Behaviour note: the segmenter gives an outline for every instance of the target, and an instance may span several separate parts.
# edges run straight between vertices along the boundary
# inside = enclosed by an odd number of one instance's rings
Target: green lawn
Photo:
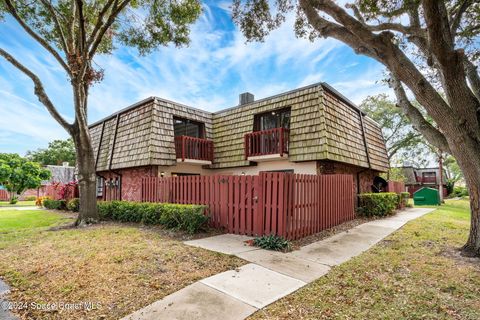
[[[42,210],[29,211],[11,210],[0,210],[0,277],[15,289],[7,296],[10,302],[35,303],[72,303],[91,302],[96,306],[93,310],[87,311],[82,309],[54,312],[30,309],[17,310],[17,315],[22,319],[118,319],[190,284],[198,280],[246,264],[242,259],[188,246],[173,238],[179,234],[154,227],[147,228],[137,224],[103,223],[78,229],[70,228],[52,231],[50,227],[65,223],[72,223],[73,219],[64,217],[61,213]]]
[[[468,235],[469,221],[468,202],[464,200],[447,200],[447,203],[434,212],[411,222],[365,253],[335,268],[327,275],[260,311],[253,315],[252,319],[480,319],[480,260],[460,256],[457,249],[463,245]]]
[[[6,207],[23,206],[35,206],[36,201],[19,201],[15,204],[11,204],[7,201],[0,201],[0,207]]]
[[[40,234],[49,228],[53,226],[71,221],[72,220],[59,213],[41,210],[26,210],[2,209],[0,212],[0,249],[4,248],[17,242],[28,240],[31,236]]]

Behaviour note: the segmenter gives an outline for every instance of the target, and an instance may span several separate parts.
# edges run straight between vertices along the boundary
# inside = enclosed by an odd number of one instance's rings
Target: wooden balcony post
[[[280,157],[283,157],[284,150],[283,146],[284,142],[284,138],[283,133],[284,128],[282,126],[279,131],[280,131],[279,143],[278,147],[280,150],[279,149]]]

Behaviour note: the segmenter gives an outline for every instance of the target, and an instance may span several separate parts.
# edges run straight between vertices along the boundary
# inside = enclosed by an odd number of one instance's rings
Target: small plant
[[[68,200],[66,205],[67,209],[68,210],[74,212],[78,212],[79,210],[79,198],[74,198],[69,200]]]
[[[27,196],[23,199],[26,201],[36,201],[36,198],[38,197],[34,196]]]
[[[267,235],[260,237],[256,237],[253,241],[253,245],[267,250],[281,251],[285,252],[291,250],[291,245],[289,241],[282,237],[275,235]]]
[[[43,203],[45,199],[51,199],[50,197],[46,196],[40,196],[42,197],[38,197],[37,196],[36,201],[35,205],[40,207],[43,206]]]

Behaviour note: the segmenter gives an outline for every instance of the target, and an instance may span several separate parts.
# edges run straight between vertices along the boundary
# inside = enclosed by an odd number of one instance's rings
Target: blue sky
[[[163,47],[146,56],[139,56],[135,49],[119,47],[112,56],[97,56],[95,63],[106,70],[103,82],[92,87],[89,103],[89,122],[93,122],[131,104],[150,96],[158,96],[210,111],[236,106],[239,92],[251,91],[257,99],[321,81],[326,81],[357,104],[369,95],[385,92],[389,93],[389,89],[377,82],[383,77],[383,67],[371,59],[353,54],[351,49],[332,39],[320,39],[313,43],[307,40],[295,38],[293,31],[294,16],[289,17],[284,25],[270,35],[264,43],[245,43],[245,39],[236,27],[232,24],[227,1],[214,1],[204,7],[203,15],[192,28],[190,46],[186,48]],[[66,138],[67,134],[49,115],[34,95],[32,82],[0,58],[0,152],[16,152],[21,154],[45,146],[53,139]],[[71,121],[73,115],[71,90],[65,74],[50,55],[37,45],[12,21],[0,24],[0,47],[15,55],[19,60],[38,74],[44,83],[46,90],[62,114]]]

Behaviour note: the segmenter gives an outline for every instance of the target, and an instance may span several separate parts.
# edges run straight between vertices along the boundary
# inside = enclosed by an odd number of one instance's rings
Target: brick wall
[[[354,181],[354,187],[355,193],[362,193],[371,192],[371,186],[373,182],[374,177],[380,174],[378,171],[364,168],[348,164],[331,161],[317,161],[317,174],[352,174]],[[360,188],[359,192],[358,192],[357,188],[358,184],[358,176],[360,180],[359,186]]]
[[[141,179],[150,176],[158,176],[158,170],[156,166],[143,167],[131,168],[119,170],[115,170],[116,173],[110,172],[98,172],[97,174],[108,180],[117,178],[121,176],[121,196],[120,194],[120,190],[114,187],[110,187],[105,184],[103,192],[105,200],[112,200],[114,199],[130,201],[141,201]]]

